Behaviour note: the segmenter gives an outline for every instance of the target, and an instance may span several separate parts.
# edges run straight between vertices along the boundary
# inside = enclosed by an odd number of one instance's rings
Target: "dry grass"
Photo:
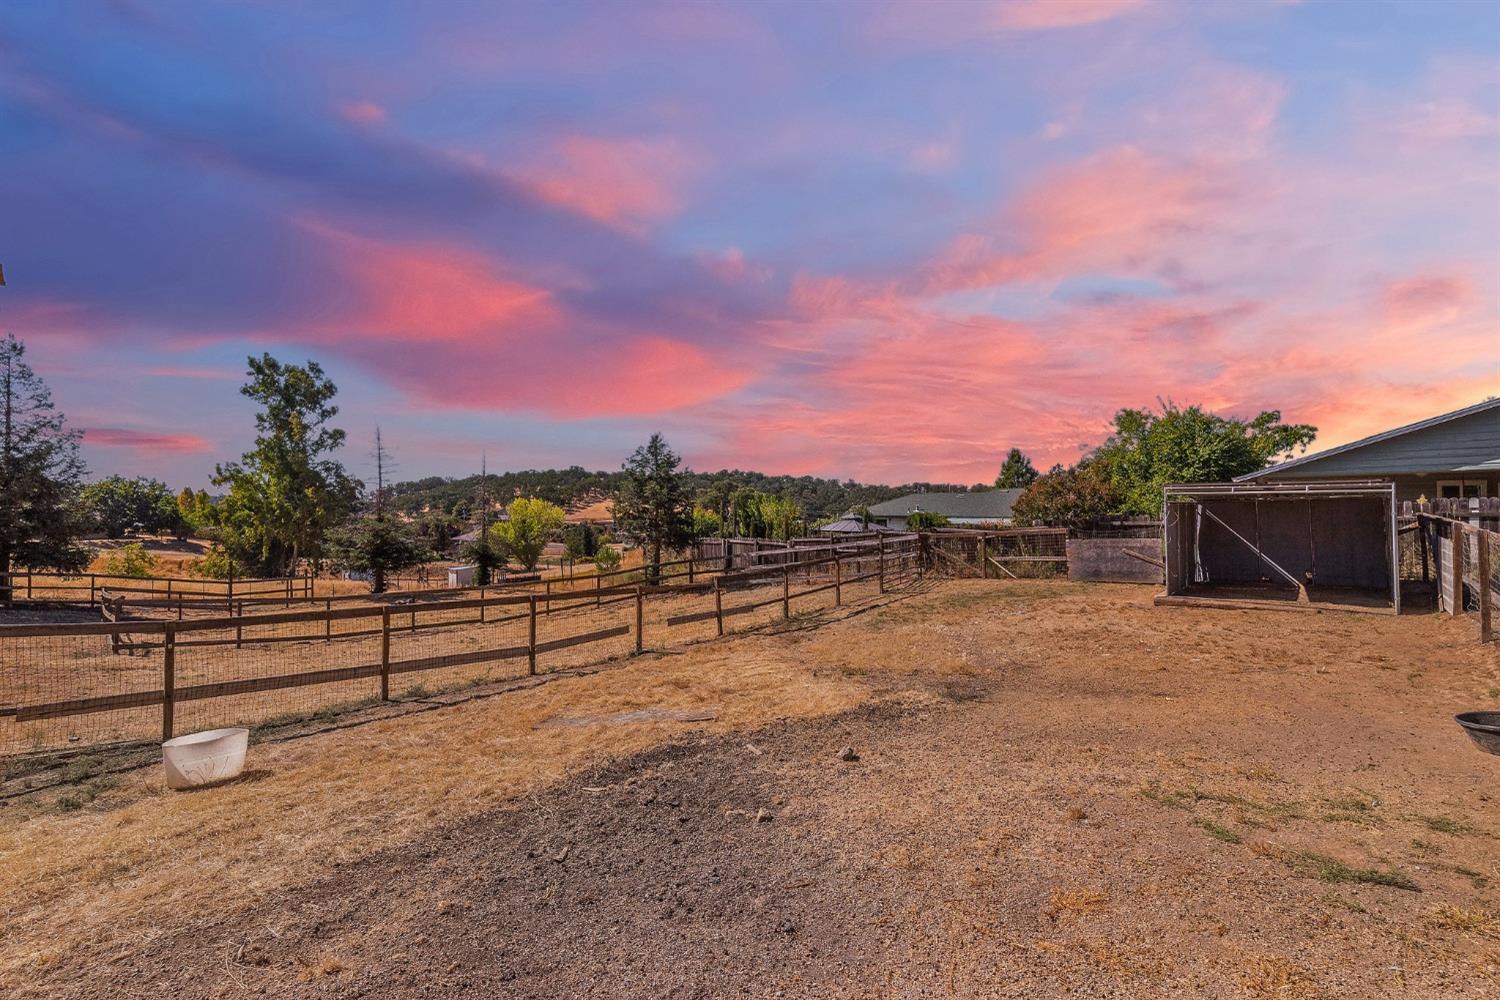
[[[1432,922],[1440,927],[1492,938],[1500,938],[1500,913],[1492,909],[1481,907],[1466,908],[1447,903],[1443,903],[1434,908],[1431,915]]]
[[[192,795],[167,794],[155,770],[131,774],[68,811],[22,818],[16,806],[0,811],[0,994],[50,982],[44,973],[76,953],[105,960],[217,910],[241,908],[442,825],[520,801],[584,767],[702,731],[736,732],[777,719],[827,716],[876,699],[902,700],[914,715],[994,720],[968,744],[932,750],[917,740],[869,754],[843,778],[868,773],[879,794],[854,794],[846,783],[802,790],[817,808],[874,878],[910,880],[908,897],[945,907],[954,894],[1037,961],[1064,963],[1074,954],[1121,981],[1144,974],[1148,938],[1168,968],[1260,996],[1300,996],[1328,983],[1356,983],[1370,996],[1391,983],[1388,955],[1400,950],[1405,976],[1489,975],[1495,914],[1466,873],[1500,874],[1500,842],[1483,833],[1483,806],[1469,802],[1493,771],[1450,725],[1452,706],[1500,670],[1493,652],[1476,647],[1465,625],[1431,617],[1309,616],[1153,609],[1145,588],[972,582],[952,585],[817,629],[801,617],[784,629],[627,661],[617,668],[446,709],[255,749],[253,779]],[[551,717],[601,716],[646,707],[716,711],[714,722],[534,727]],[[1017,972],[996,944],[978,944],[962,970]],[[1383,666],[1410,661],[1428,665],[1416,688]],[[1308,914],[1320,922],[1319,949],[1281,953],[1308,933]],[[1214,829],[1243,835],[1252,826],[1277,844],[1237,845]],[[775,743],[734,737],[761,761],[775,760]],[[304,965],[352,960],[345,951],[308,950]],[[1132,984],[1136,995],[1171,992],[1183,979]],[[883,913],[903,935],[922,922],[893,908]],[[962,845],[941,842],[955,828],[967,836]]]
[[[252,780],[191,794],[170,794],[156,769],[132,773],[84,809],[0,826],[0,898],[7,900],[0,951],[0,993],[29,974],[62,962],[76,942],[125,942],[192,919],[206,908],[234,908],[400,841],[434,824],[477,813],[541,788],[588,764],[650,747],[690,729],[750,728],[772,720],[836,713],[862,702],[869,690],[837,673],[777,654],[787,639],[755,635],[736,642],[699,647],[687,655],[645,656],[608,672],[553,683],[424,715],[380,722],[322,737],[255,748]],[[645,707],[712,710],[718,718],[708,725],[671,722],[534,728],[551,717],[598,716]]]

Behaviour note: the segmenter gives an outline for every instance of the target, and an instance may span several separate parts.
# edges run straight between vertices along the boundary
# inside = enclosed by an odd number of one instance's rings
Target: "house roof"
[[[995,520],[1010,519],[1015,500],[1025,491],[1019,488],[964,492],[926,492],[910,494],[872,506],[869,511],[873,517],[904,517],[918,510],[942,515],[951,518]]]
[[[1490,471],[1500,467],[1500,397],[1493,397],[1482,402],[1309,455],[1296,458],[1236,478],[1240,482],[1294,472],[1299,476],[1312,476],[1360,474],[1416,474],[1447,471]]]

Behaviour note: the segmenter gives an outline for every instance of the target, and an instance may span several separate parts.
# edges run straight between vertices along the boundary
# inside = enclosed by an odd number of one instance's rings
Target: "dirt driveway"
[[[861,703],[832,713],[747,727],[678,728],[655,747],[594,764],[484,811],[441,820],[376,853],[356,854],[220,915],[205,907],[163,933],[88,946],[46,968],[32,984],[48,995],[109,996],[999,996],[1493,996],[1500,992],[1500,760],[1474,752],[1448,718],[1455,711],[1500,698],[1500,666],[1463,625],[1433,616],[1383,617],[1152,609],[1146,588],[959,583],[839,621],[703,647],[660,662],[680,671],[697,656],[779,656],[813,682],[858,686]],[[626,725],[599,718],[581,729],[601,741]],[[169,809],[172,798],[131,807]],[[326,753],[342,736],[317,737]]]

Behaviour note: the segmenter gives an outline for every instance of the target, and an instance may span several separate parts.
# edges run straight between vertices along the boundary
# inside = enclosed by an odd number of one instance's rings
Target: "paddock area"
[[[309,737],[253,744],[247,779],[198,793],[169,794],[154,767],[14,799],[0,811],[0,993],[23,997],[174,995],[577,997],[696,995],[930,996],[1492,997],[1500,986],[1500,828],[1495,809],[1497,758],[1476,751],[1451,719],[1455,711],[1500,704],[1500,661],[1464,618],[1153,608],[1154,587],[1037,580],[942,581],[768,620],[734,637],[534,679],[530,686],[394,719],[365,719]]]

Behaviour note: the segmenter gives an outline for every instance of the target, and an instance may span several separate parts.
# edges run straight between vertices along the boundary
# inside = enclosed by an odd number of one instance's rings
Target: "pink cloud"
[[[697,160],[680,141],[669,138],[612,138],[584,135],[562,137],[550,150],[520,168],[517,175],[545,200],[571,211],[622,230],[638,232],[677,213],[683,202],[684,188],[697,167]]]
[[[346,289],[329,289],[316,317],[303,332],[339,337],[353,332],[418,341],[482,339],[493,340],[524,331],[538,332],[556,322],[558,315],[550,292],[501,273],[495,262],[481,254],[456,245],[428,242],[392,243],[365,238],[319,222],[307,221],[303,225],[325,242],[332,267],[347,279]]]
[[[1384,316],[1389,323],[1403,327],[1415,325],[1431,325],[1456,317],[1476,302],[1476,291],[1468,281],[1460,277],[1432,275],[1423,275],[1390,282],[1380,292],[1381,305]]]
[[[1102,152],[1079,163],[1052,171],[1019,198],[988,230],[961,235],[923,271],[922,286],[929,294],[1041,278],[1057,278],[1074,272],[1115,271],[1138,274],[1148,271],[1147,262],[1161,262],[1163,248],[1220,224],[1224,211],[1243,196],[1228,173],[1199,162],[1170,160],[1129,146]]]
[[[1009,31],[1033,31],[1085,26],[1100,23],[1139,11],[1147,6],[1146,0],[1000,0],[990,5],[990,23],[997,29]]]
[[[387,119],[387,111],[382,105],[366,100],[341,104],[338,108],[339,115],[352,124],[369,125],[381,123]]]
[[[200,453],[212,451],[214,447],[213,443],[202,437],[190,434],[162,434],[114,427],[85,428],[84,439],[87,444],[113,448],[123,448],[157,452],[184,453]]]

